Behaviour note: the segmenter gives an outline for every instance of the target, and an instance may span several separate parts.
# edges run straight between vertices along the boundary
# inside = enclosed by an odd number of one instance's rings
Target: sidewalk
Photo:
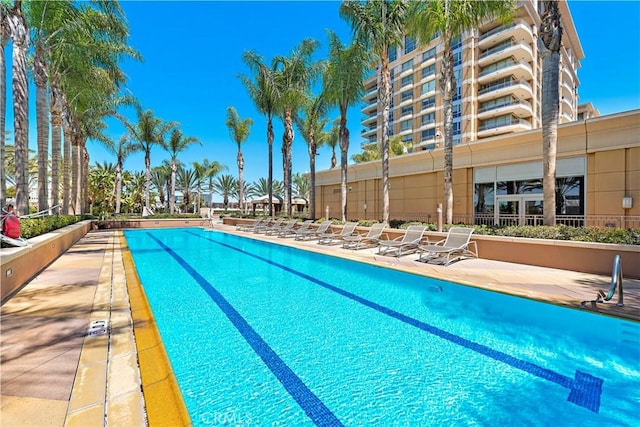
[[[0,330],[1,389],[0,426],[78,426],[112,425],[142,426],[147,423],[146,414],[159,409],[145,406],[141,388],[140,370],[154,370],[137,352],[119,230],[91,231],[2,306]],[[375,249],[356,251],[318,245],[314,242],[303,242],[248,233],[237,233],[233,227],[216,224],[218,230],[390,267],[416,273],[578,308],[581,301],[594,299],[598,289],[608,290],[610,277],[479,259],[470,259],[454,263],[447,267],[416,262],[413,255],[397,258],[377,255]],[[616,307],[614,301],[598,305],[598,309],[608,314],[636,319],[640,318],[640,280],[624,280],[624,308]],[[109,321],[112,328],[103,335],[87,336],[92,321]],[[163,403],[147,401],[148,406]],[[132,295],[131,302],[139,297]]]

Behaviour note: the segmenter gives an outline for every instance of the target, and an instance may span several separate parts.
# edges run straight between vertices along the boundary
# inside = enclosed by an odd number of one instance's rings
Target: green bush
[[[26,218],[20,220],[21,232],[21,237],[28,239],[52,231],[78,222],[86,217],[74,215],[62,215],[58,216],[53,216],[41,218]]]

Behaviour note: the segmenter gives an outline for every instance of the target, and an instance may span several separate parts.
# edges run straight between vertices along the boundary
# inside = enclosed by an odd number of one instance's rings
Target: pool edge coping
[[[191,426],[193,425],[158,329],[144,290],[141,284],[123,230],[118,230],[127,286],[129,292],[131,316],[133,322],[137,352],[148,426],[158,425]]]

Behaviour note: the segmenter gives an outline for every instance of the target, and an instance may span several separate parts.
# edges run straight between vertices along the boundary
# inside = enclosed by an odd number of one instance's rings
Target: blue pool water
[[[218,232],[195,229],[162,229],[158,230],[126,230],[125,235],[194,425],[378,425],[382,426],[499,425],[640,425],[640,348],[638,324],[341,259]]]

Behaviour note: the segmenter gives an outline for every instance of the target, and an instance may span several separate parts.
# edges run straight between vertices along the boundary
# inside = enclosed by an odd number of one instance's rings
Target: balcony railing
[[[500,89],[518,85],[526,85],[530,90],[531,86],[527,81],[523,80],[518,80],[514,79],[509,81],[493,85],[482,89],[478,91],[478,95],[482,95],[486,93],[492,92]]]
[[[531,103],[525,100],[512,99],[511,101],[498,104],[495,104],[486,106],[479,108],[478,113],[481,113],[501,108],[509,106],[519,105],[523,105],[532,108]]]
[[[478,131],[483,131],[495,129],[502,127],[508,126],[519,125],[526,125],[531,126],[530,122],[526,120],[513,117],[511,117],[508,119],[497,121],[493,121],[488,123],[484,123],[479,126]]]

